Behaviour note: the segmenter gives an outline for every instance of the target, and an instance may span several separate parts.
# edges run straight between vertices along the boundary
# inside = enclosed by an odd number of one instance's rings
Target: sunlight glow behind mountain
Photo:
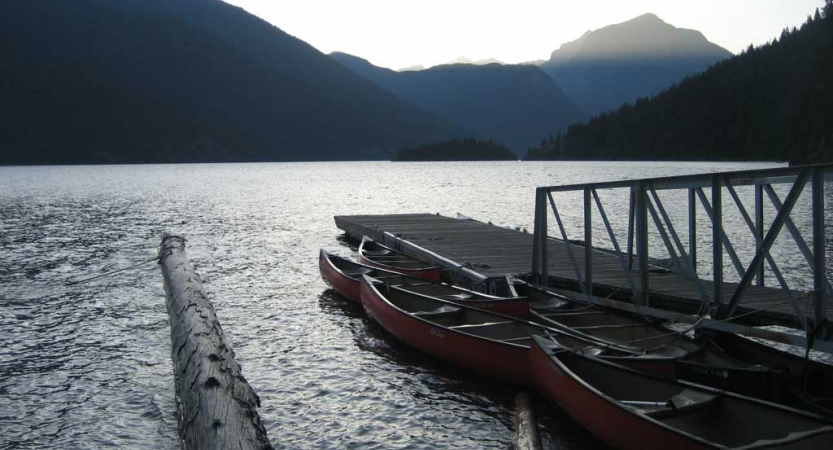
[[[553,50],[591,30],[632,19],[645,13],[652,13],[676,27],[700,31],[709,40],[737,54],[751,44],[760,45],[778,36],[784,27],[799,26],[814,9],[823,5],[823,0],[772,0],[752,2],[740,0],[704,0],[696,2],[676,0],[596,0],[592,2],[553,0],[518,0],[514,1],[484,0],[425,0],[417,2],[394,2],[383,0],[306,0],[302,2],[265,0],[228,0],[314,46],[324,53],[340,51],[360,56],[376,65],[396,69],[417,65],[430,66],[447,62],[464,55],[473,60],[493,58],[509,63],[546,59]]]

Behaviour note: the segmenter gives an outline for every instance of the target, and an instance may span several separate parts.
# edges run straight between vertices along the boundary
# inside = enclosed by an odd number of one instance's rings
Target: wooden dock
[[[398,215],[376,215],[336,216],[335,221],[338,228],[355,237],[364,235],[404,252],[442,265],[450,275],[456,275],[458,282],[463,274],[470,280],[487,284],[506,277],[527,274],[531,271],[533,247],[533,234],[522,231],[514,230],[472,220],[457,219],[431,214],[402,214]],[[812,304],[805,292],[797,291],[786,292],[779,288],[750,286],[745,294],[736,316],[746,314],[741,322],[753,325],[781,325],[800,329],[800,324],[788,298],[797,298],[802,313],[812,317]],[[712,293],[713,283],[709,280],[698,280],[662,271],[649,273],[650,306],[695,314],[701,309],[703,302],[699,292]],[[593,257],[593,295],[628,301],[636,295],[629,287],[626,274],[621,268],[618,258],[609,252],[595,251]],[[550,286],[577,291],[582,290],[563,240],[549,239],[547,249],[547,261]],[[569,244],[580,268],[584,266],[584,247],[579,244]],[[730,298],[737,287],[737,283],[722,283],[723,298]],[[833,302],[829,302],[827,312],[827,318],[833,318]],[[638,279],[636,272],[631,272],[632,280]]]

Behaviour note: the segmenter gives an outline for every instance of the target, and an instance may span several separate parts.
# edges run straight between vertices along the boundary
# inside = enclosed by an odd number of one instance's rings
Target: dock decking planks
[[[366,235],[380,242],[385,242],[384,233],[389,233],[405,241],[441,256],[455,263],[445,268],[452,270],[464,266],[486,277],[493,278],[530,273],[534,240],[531,230],[527,233],[471,220],[458,219],[432,214],[399,214],[395,215],[359,215],[334,217],[337,227],[354,236]],[[735,315],[766,307],[771,308],[747,317],[746,323],[797,326],[798,322],[790,304],[785,302],[787,296],[802,297],[798,301],[801,310],[812,316],[812,308],[808,306],[809,301],[801,291],[792,291],[788,294],[779,288],[753,286],[749,287]],[[698,280],[668,273],[649,273],[650,300],[654,306],[693,312],[697,311],[702,303],[697,286]],[[597,250],[593,256],[593,272],[594,294],[605,296],[615,293],[619,298],[632,296],[625,273],[621,270],[618,257]],[[547,261],[550,280],[562,287],[579,291],[580,287],[563,241],[550,240]],[[579,268],[584,269],[584,246],[570,244]],[[724,283],[722,290],[724,302],[728,302],[737,287],[737,283]],[[700,279],[703,293],[710,296],[713,289],[713,281]],[[833,302],[828,302],[827,318],[833,318]],[[636,272],[631,272],[634,283],[638,280]]]

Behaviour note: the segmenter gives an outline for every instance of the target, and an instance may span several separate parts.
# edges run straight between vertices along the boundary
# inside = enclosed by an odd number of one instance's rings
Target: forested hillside
[[[485,141],[469,137],[462,139],[455,139],[402,150],[396,153],[395,161],[495,161],[518,160],[517,156],[507,147],[491,140]]]
[[[560,159],[735,160],[792,160],[796,162],[830,160],[833,143],[833,90],[833,8],[828,0],[823,13],[816,12],[799,30],[786,30],[771,43],[755,48],[751,47],[737,56],[719,63],[700,75],[690,77],[652,98],[642,98],[611,113],[600,114],[584,124],[573,125],[562,135],[553,136],[527,155],[530,159]]]
[[[455,126],[402,100],[355,74],[303,42],[240,9],[217,0],[5,0],[0,3],[0,48],[2,52],[2,79],[0,83],[0,164],[177,162],[389,159],[395,150],[464,134]]]

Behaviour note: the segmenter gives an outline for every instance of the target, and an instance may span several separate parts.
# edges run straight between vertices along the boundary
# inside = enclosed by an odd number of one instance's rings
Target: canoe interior
[[[714,330],[700,330],[698,334],[733,356],[746,362],[771,366],[785,371],[789,387],[787,394],[793,406],[813,412],[833,416],[833,365],[815,360],[808,360],[801,356],[740,336]]]
[[[411,285],[406,288],[409,291],[428,296],[441,298],[446,300],[455,301],[462,301],[480,299],[501,299],[503,298],[480,293],[457,287],[453,287],[444,284],[426,283],[416,285]],[[391,284],[399,284],[397,283],[390,283],[386,280],[381,280],[386,283]]]
[[[435,268],[437,267],[424,262],[382,245],[366,237],[364,237],[359,247],[359,253],[361,257],[378,264],[410,270],[417,270]]]
[[[776,402],[784,401],[785,374],[783,370],[745,362],[708,347],[704,347],[690,338],[660,326],[658,322],[629,314],[611,311],[606,308],[576,303],[568,299],[529,287],[525,292],[530,296],[532,306],[533,316],[553,326],[568,328],[589,338],[632,348],[636,351],[644,351],[654,355],[677,359],[674,369],[666,375]]]
[[[558,331],[503,315],[463,306],[413,293],[398,287],[379,283],[374,285],[389,302],[398,308],[419,318],[442,327],[484,338],[529,347],[531,343],[531,337],[535,335],[545,336],[554,333],[558,334]],[[571,348],[596,348],[597,346],[586,341],[563,335],[561,339],[562,344]],[[601,349],[594,352],[620,356],[626,354],[614,349]]]
[[[679,407],[664,406],[625,406],[633,411],[688,434],[731,448],[754,444],[767,440],[785,439],[791,434],[828,429],[821,434],[813,435],[789,444],[788,448],[804,449],[829,448],[833,429],[828,422],[816,417],[804,415],[791,410],[741,397],[652,377],[571,353],[564,352],[557,355],[562,364],[588,385],[602,394],[616,401],[634,402],[640,405],[651,404],[668,405],[671,400]]]
[[[329,261],[345,275],[350,278],[360,281],[362,275],[367,275],[386,283],[401,285],[431,285],[432,283],[423,279],[365,265],[336,255],[328,254]]]

